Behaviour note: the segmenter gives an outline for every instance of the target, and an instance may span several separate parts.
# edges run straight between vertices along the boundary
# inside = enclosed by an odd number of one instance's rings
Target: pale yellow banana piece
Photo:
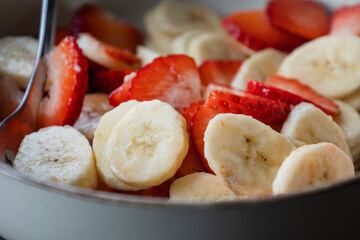
[[[197,173],[193,173],[177,179],[171,184],[170,191],[170,201],[224,201],[233,200],[237,199],[235,194],[227,185],[225,181],[221,178],[211,174],[202,172]]]
[[[238,195],[253,196],[262,196],[272,194],[272,184],[277,172],[283,161],[295,147],[286,137],[270,128],[270,127],[249,116],[238,114],[219,114],[210,121],[206,130],[204,139],[205,145],[205,156],[211,169],[215,172],[216,175],[224,179],[232,190]]]
[[[85,188],[89,188],[94,189],[97,185],[97,178],[94,160],[92,150],[87,139],[79,132],[75,128],[68,126],[63,127],[57,126],[50,126],[28,135],[23,139],[13,164],[16,169],[24,173],[41,179],[48,180],[67,185]]]
[[[360,112],[360,89],[359,89],[354,92],[344,97],[338,99],[340,100],[344,102],[345,102],[353,107],[356,111]]]
[[[0,39],[0,77],[4,77],[6,76],[16,83],[18,87],[24,89],[26,88],[33,69],[34,64],[38,45],[37,39],[27,36],[18,37],[12,36],[8,36]]]
[[[196,36],[190,40],[188,44],[188,48],[186,54],[194,58],[197,64],[200,65],[207,60],[243,60],[249,56],[243,49],[242,45],[231,37],[224,33],[208,32]]]
[[[137,49],[136,54],[137,52],[137,58],[138,56],[140,60],[141,58],[141,62],[142,66],[144,66],[150,63],[156,58],[160,56],[160,54],[149,48],[144,46],[138,46]]]
[[[110,169],[115,176],[128,185],[144,189],[161,184],[173,176],[180,166],[188,151],[188,140],[187,125],[185,119],[170,105],[157,100],[153,100],[140,103],[130,110],[121,118],[113,129],[105,149],[106,155],[110,162]]]
[[[285,58],[286,54],[277,50],[273,49],[265,49],[254,54],[244,61],[241,67],[235,76],[231,84],[232,87],[240,89],[245,90],[247,86],[247,82],[251,79],[256,80],[262,82],[266,81],[267,77],[272,76],[276,74],[280,65]]]
[[[341,101],[335,101],[340,108],[340,114],[333,117],[333,120],[339,125],[343,132],[343,134],[348,145],[354,162],[359,161],[360,155],[360,114],[352,107],[346,103]]]
[[[111,172],[110,167],[110,159],[107,158],[106,154],[105,149],[108,143],[109,138],[113,130],[116,125],[123,117],[129,110],[136,106],[139,102],[133,100],[122,103],[118,106],[112,110],[106,113],[102,116],[96,129],[95,128],[93,143],[93,149],[96,162],[97,171],[100,178],[106,185],[115,189],[123,190],[128,191],[135,191],[140,190],[140,188],[128,185],[123,182],[119,179]]]
[[[339,98],[347,96],[360,88],[360,57],[360,37],[353,35],[346,35],[342,36],[336,35],[329,35],[318,38],[303,45],[294,50],[282,63],[279,70],[279,75],[298,79],[303,83],[308,85],[321,94],[327,97],[334,98]]]
[[[169,54],[171,51],[171,44],[174,39],[185,32],[197,29],[207,31],[224,32],[221,26],[221,20],[219,15],[212,10],[208,8],[194,3],[170,0],[171,1],[163,1],[145,14],[144,21],[146,30],[149,36],[149,40],[156,51],[162,54]]]
[[[340,127],[333,121],[331,117],[326,114],[321,110],[313,105],[312,104],[303,102],[303,103],[297,105],[290,113],[282,128],[281,133],[290,138],[298,140],[308,144],[312,144],[316,143],[325,142],[333,143],[341,149],[351,157],[351,154],[343,133]]]
[[[107,112],[114,108],[109,104],[109,98],[108,94],[104,93],[90,93],[85,95],[85,96],[81,113],[74,125],[74,127],[78,130],[84,135],[86,136],[90,143],[92,143],[94,136],[94,132],[98,124],[101,117]]]
[[[300,147],[293,151],[285,160],[280,168],[276,177],[273,183],[273,194],[279,194],[297,191],[331,182],[338,181],[354,176],[354,169],[353,164],[349,157],[340,149],[335,145],[331,143],[320,143],[316,144],[313,144]]]

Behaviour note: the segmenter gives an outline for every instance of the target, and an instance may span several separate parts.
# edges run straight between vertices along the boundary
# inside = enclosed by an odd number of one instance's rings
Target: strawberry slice
[[[39,128],[54,125],[73,125],[81,113],[82,106],[88,83],[87,62],[83,56],[81,50],[77,45],[75,37],[66,37],[47,55],[48,73],[48,79],[51,84],[48,94],[41,102],[39,112]]]
[[[242,63],[242,61],[236,60],[227,61],[217,60],[208,60],[203,63],[199,68],[200,77],[201,79],[202,85],[206,87],[207,86],[211,83],[227,86],[230,86],[232,80],[239,69]]]
[[[265,12],[261,10],[253,10],[251,11],[244,11],[235,13],[226,17],[222,20],[222,24],[225,29],[236,39],[250,48],[257,51],[267,48],[275,48],[279,50],[286,51],[291,51],[306,41],[304,39],[278,29],[272,26],[268,21]]]
[[[135,70],[131,69],[128,69],[124,70],[105,70],[96,72],[92,78],[91,77],[91,82],[96,91],[110,93],[116,89],[123,84],[124,78],[127,75],[133,72],[135,72]]]
[[[266,13],[271,24],[283,30],[296,35],[310,40],[327,34],[329,30],[329,17],[325,8],[321,3],[315,1],[309,0],[272,0],[268,2],[266,9]]]
[[[268,99],[266,99],[248,94],[236,95],[230,92],[226,92],[215,90],[211,91],[206,104],[199,107],[193,116],[191,122],[191,139],[204,167],[208,172],[213,173],[206,160],[204,154],[204,134],[210,120],[220,113],[228,113],[249,115],[262,122],[269,125],[276,130],[280,129],[290,111],[289,106],[285,103]]]
[[[268,84],[274,87],[281,89],[299,96],[321,109],[326,113],[333,116],[339,114],[339,107],[334,101],[323,96],[318,93],[314,90],[308,86],[303,84],[299,81],[295,79],[287,78],[279,76],[268,77],[267,84]]]
[[[247,87],[245,91],[247,93],[257,96],[273,100],[275,100],[287,103],[287,104],[296,105],[304,101],[306,101],[305,99],[299,96],[289,92],[269,85],[255,80],[250,79],[247,84]]]
[[[124,78],[124,81],[122,85],[110,93],[109,98],[109,104],[113,106],[114,107],[118,106],[120,103],[128,101],[129,99],[130,92],[129,91],[132,85],[132,80],[135,75],[136,77],[136,73],[132,73],[134,74],[128,75],[128,79]]]
[[[71,29],[74,36],[78,36],[79,33],[86,32],[90,33],[101,41],[115,46],[123,49],[127,49],[135,53],[137,44],[138,45],[142,42],[142,38],[140,30],[133,26],[125,22],[118,19],[110,12],[91,4],[85,4],[78,10],[73,19],[71,23]]]
[[[199,101],[201,102],[193,103],[188,107],[184,109],[183,110],[181,114],[183,114],[182,115],[186,121],[188,126],[188,131],[190,128],[190,126],[192,117],[196,111],[198,107],[199,107],[205,104],[205,102],[203,101]]]
[[[342,35],[351,34],[360,36],[360,4],[349,6],[344,6],[337,9],[333,15],[331,20],[330,29],[330,34],[344,34]]]
[[[199,73],[194,60],[186,55],[169,55],[166,57],[161,57],[157,58],[151,63],[139,70],[132,81],[132,85],[129,91],[130,93],[128,99],[143,101],[157,99],[170,104],[179,111],[181,111],[193,102],[197,102],[201,100],[201,86]]]
[[[191,144],[191,140],[189,144],[189,149],[187,154],[180,167],[177,171],[175,175],[175,176],[179,178],[196,172],[205,172],[205,170],[194,148],[192,142]]]

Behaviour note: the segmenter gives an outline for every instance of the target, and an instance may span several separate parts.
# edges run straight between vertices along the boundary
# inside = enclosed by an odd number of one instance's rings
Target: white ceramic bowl
[[[52,183],[40,181],[23,175],[0,162],[0,235],[7,239],[25,239],[29,240],[54,239],[132,239],[136,240],[149,239],[260,239],[266,238],[277,239],[324,239],[339,236],[343,239],[350,239],[357,228],[356,222],[347,220],[360,215],[356,207],[360,199],[360,178],[356,177],[346,182],[285,196],[251,200],[235,203],[181,204],[168,203],[165,199],[150,199],[110,193],[90,191],[62,186]],[[17,1],[0,0],[0,35],[37,33],[40,11],[40,2],[27,0]],[[123,17],[142,28],[142,14],[157,2],[153,0],[111,1],[91,0]],[[265,0],[230,0],[216,1],[196,0],[198,2],[216,9],[222,14],[230,13],[237,10],[264,7]],[[69,21],[75,9],[86,1],[61,0],[58,19],[60,25],[65,26]],[[340,4],[356,2],[350,1],[333,0],[324,2],[331,8]]]

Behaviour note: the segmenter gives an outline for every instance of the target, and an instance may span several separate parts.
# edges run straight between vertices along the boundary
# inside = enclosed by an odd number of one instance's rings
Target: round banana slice
[[[243,60],[249,56],[245,53],[242,48],[242,44],[240,44],[235,40],[231,37],[225,34],[221,33],[207,32],[208,33],[203,33],[191,39],[188,44],[188,48],[186,54],[194,58],[197,64],[200,65],[206,60]]]
[[[188,138],[187,127],[185,119],[170,105],[157,100],[153,100],[140,103],[129,111],[121,118],[113,129],[105,149],[106,155],[110,162],[110,168],[113,174],[122,181],[131,186],[139,187],[143,189],[158,185],[172,177],[180,166],[188,151]]]
[[[274,194],[279,194],[297,191],[327,183],[342,180],[354,176],[354,168],[351,160],[343,151],[333,144],[329,143],[318,143],[304,146],[296,149],[287,157],[280,168],[276,177],[273,183],[273,190]]]
[[[166,0],[157,5],[154,9],[150,10],[145,16],[145,24],[148,28],[149,32],[164,32],[170,35],[179,35],[187,31],[196,29],[200,29],[210,31],[215,31],[222,32],[221,21],[220,16],[212,10],[206,7],[193,3],[181,1],[170,0]]]
[[[185,32],[198,29],[207,31],[224,32],[221,26],[221,21],[220,16],[210,9],[193,3],[180,1],[169,0],[165,0],[149,11],[145,14],[144,21],[146,30],[154,48],[156,50],[162,54],[169,54],[171,51],[171,46],[172,40]]]
[[[341,149],[351,157],[351,154],[343,133],[340,127],[334,122],[330,116],[326,115],[323,111],[311,104],[303,102],[303,103],[297,105],[290,113],[282,128],[281,133],[290,138],[294,139],[310,144],[325,142],[333,143]]]
[[[96,129],[94,133],[93,145],[93,149],[96,162],[97,171],[100,179],[108,186],[117,189],[127,191],[136,191],[141,189],[136,187],[127,185],[115,176],[110,169],[110,165],[109,160],[106,155],[105,149],[108,143],[109,138],[113,130],[116,125],[123,117],[128,111],[140,103],[136,101],[132,100],[123,103],[118,106],[112,110],[106,113],[102,116]]]
[[[187,31],[177,37],[172,41],[171,46],[171,52],[175,54],[186,54],[188,53],[189,43],[196,37],[206,32],[207,31],[196,29],[195,30]]]
[[[141,61],[142,66],[144,66],[150,63],[156,58],[160,56],[161,55],[151,49],[147,47],[138,45],[140,46],[137,46],[137,51],[136,49],[137,57],[142,60]]]
[[[336,98],[345,97],[360,88],[360,57],[360,37],[353,35],[346,35],[342,36],[336,35],[328,35],[314,40],[303,45],[291,53],[284,61],[280,67],[279,74],[287,77],[296,78],[308,85],[324,96],[332,98]]]
[[[232,87],[245,90],[247,86],[248,79],[253,79],[258,81],[265,82],[267,77],[275,75],[277,72],[279,67],[286,56],[286,54],[280,51],[273,49],[265,49],[254,54],[250,57],[244,61],[241,67],[235,76],[231,84]]]
[[[74,125],[74,127],[87,137],[90,143],[92,143],[94,136],[94,132],[98,124],[100,119],[106,112],[107,112],[114,108],[109,104],[108,94],[104,93],[92,93],[84,95],[85,96],[81,113]]]
[[[28,82],[31,75],[35,60],[38,44],[37,39],[30,37],[26,36],[20,37],[12,37],[11,36],[0,39],[0,77],[8,76],[13,81],[21,88],[24,89],[27,87]]]
[[[253,196],[262,196],[272,194],[272,183],[283,161],[295,147],[286,137],[270,128],[270,127],[256,120],[249,116],[238,114],[219,114],[210,121],[206,130],[204,139],[205,145],[205,156],[209,165],[216,175],[224,179],[233,191],[238,195]]]
[[[208,173],[201,172],[197,173],[190,174],[175,180],[170,187],[170,201],[216,201],[233,200],[237,199],[235,193],[229,188],[224,180],[214,175]]]
[[[360,115],[354,108],[347,104],[341,101],[335,101],[340,108],[340,114],[332,118],[339,125],[343,132],[346,142],[350,149],[351,154],[354,162],[360,161]]]
[[[28,135],[23,139],[13,164],[16,169],[26,174],[42,179],[57,182],[63,184],[85,188],[89,188],[94,189],[97,185],[97,178],[94,160],[92,150],[86,138],[74,128],[69,126],[62,127],[58,126],[50,126]]]

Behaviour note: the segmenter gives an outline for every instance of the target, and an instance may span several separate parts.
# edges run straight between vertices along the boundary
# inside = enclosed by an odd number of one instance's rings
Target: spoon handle
[[[27,135],[37,130],[37,119],[39,106],[42,98],[44,85],[47,77],[46,66],[43,56],[50,51],[53,43],[52,39],[53,39],[55,24],[55,15],[56,0],[42,0],[41,17],[38,42],[38,48],[34,66],[30,79],[22,100],[17,109],[13,113],[0,123],[0,168],[1,166],[1,162],[6,162],[6,160],[12,160],[23,138]]]

